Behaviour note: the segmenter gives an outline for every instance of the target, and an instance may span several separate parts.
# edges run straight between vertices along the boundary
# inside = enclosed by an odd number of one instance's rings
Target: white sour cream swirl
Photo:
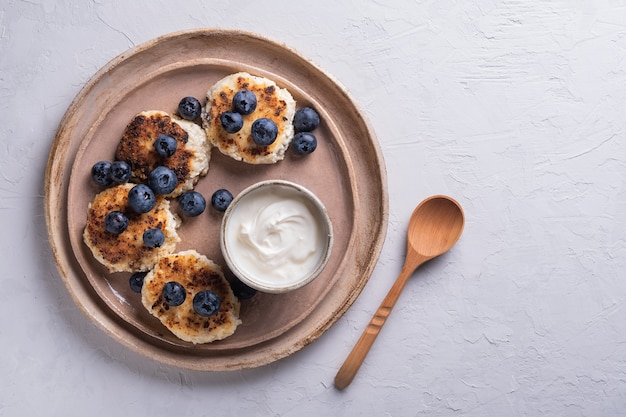
[[[315,215],[310,202],[292,190],[287,190],[276,187],[268,190],[253,192],[240,201],[235,210],[231,213],[227,233],[231,256],[242,271],[256,280],[272,285],[278,283],[286,285],[300,281],[315,269],[321,259],[324,243],[321,222]]]

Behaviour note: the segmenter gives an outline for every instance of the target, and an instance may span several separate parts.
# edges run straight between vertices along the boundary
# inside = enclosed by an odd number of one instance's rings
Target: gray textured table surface
[[[309,6],[271,0],[218,2],[6,0],[0,7],[0,207],[2,230],[1,353],[0,416],[206,415],[237,416],[621,416],[626,406],[626,256],[626,8],[620,2],[522,1],[413,1],[311,2]],[[136,354],[108,337],[76,308],[58,274],[47,239],[43,210],[43,172],[56,128],[76,93],[99,68],[128,48],[169,32],[202,27],[232,28],[255,32],[294,48],[341,82],[361,107],[378,135],[387,166],[390,216],[387,236],[377,267],[360,297],[342,318],[317,341],[296,354],[262,368],[228,373],[201,373],[168,367]],[[334,375],[402,267],[407,219],[420,199],[438,193],[452,195],[465,207],[467,221],[465,232],[452,252],[416,272],[352,385],[341,393],[332,386]]]

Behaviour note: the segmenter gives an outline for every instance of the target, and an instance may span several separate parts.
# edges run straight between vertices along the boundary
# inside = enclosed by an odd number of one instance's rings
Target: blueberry
[[[155,151],[162,157],[167,158],[173,155],[177,149],[178,144],[177,140],[171,136],[164,134],[159,135],[154,144]]]
[[[220,308],[221,304],[221,300],[217,294],[210,290],[202,290],[195,295],[193,299],[193,307],[196,313],[204,317],[208,317],[218,312]]]
[[[233,279],[230,283],[232,289],[235,296],[240,300],[252,298],[257,292],[257,290],[253,289],[237,279]]]
[[[138,184],[133,187],[129,192],[128,197],[128,205],[132,211],[139,214],[146,213],[153,209],[156,204],[156,200],[155,195],[151,188],[144,184]]]
[[[105,218],[105,229],[110,233],[117,235],[121,234],[128,226],[129,220],[126,215],[122,212],[118,211],[111,211]]]
[[[163,245],[165,238],[163,231],[159,228],[152,228],[144,231],[143,236],[143,241],[146,246],[150,248],[157,248]]]
[[[98,185],[103,186],[107,186],[111,184],[112,180],[110,176],[111,168],[111,162],[102,160],[96,163],[92,166],[91,175],[93,182]]]
[[[243,118],[241,114],[234,112],[225,112],[220,115],[220,121],[222,126],[227,133],[235,133],[239,131],[243,126]]]
[[[268,146],[272,144],[276,139],[278,134],[278,128],[276,124],[273,120],[266,118],[259,118],[254,121],[251,127],[251,133],[253,140],[257,145],[262,146]]]
[[[306,132],[298,132],[294,137],[291,142],[291,146],[294,152],[299,155],[306,155],[311,153],[315,150],[317,146],[317,142],[316,138],[312,133]]]
[[[233,200],[233,195],[228,190],[224,189],[219,189],[214,192],[211,198],[211,203],[213,208],[219,211],[224,212]]]
[[[168,168],[164,166],[159,166],[150,172],[148,179],[148,184],[156,194],[163,194],[161,195],[169,194],[174,191],[174,190],[178,184],[178,179],[176,175],[173,171]]]
[[[188,96],[183,98],[179,103],[178,107],[178,111],[180,115],[183,119],[190,120],[195,120],[200,116],[201,112],[201,104],[196,98]]]
[[[175,281],[170,281],[165,284],[162,291],[162,296],[166,304],[173,307],[181,305],[184,301],[186,297],[186,292],[183,286],[179,283]]]
[[[320,118],[317,112],[312,108],[308,107],[304,107],[297,110],[294,117],[293,122],[294,127],[297,132],[309,132],[315,129],[319,126],[320,122]]]
[[[136,293],[141,293],[144,280],[144,279],[147,274],[147,272],[135,272],[130,276],[129,281],[129,285],[132,291]]]
[[[129,181],[131,177],[131,169],[129,164],[124,161],[116,161],[111,164],[110,178],[113,182],[118,183],[125,183]]]
[[[206,201],[204,197],[199,192],[193,191],[187,191],[180,196],[178,200],[181,210],[185,216],[190,217],[194,217],[199,215],[205,211],[206,205]]]
[[[247,115],[253,113],[256,108],[257,104],[257,99],[254,93],[249,90],[244,89],[238,91],[235,95],[233,99],[233,109],[234,111],[243,115]]]

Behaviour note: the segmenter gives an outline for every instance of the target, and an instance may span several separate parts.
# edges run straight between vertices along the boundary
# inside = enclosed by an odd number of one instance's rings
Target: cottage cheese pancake
[[[156,317],[175,335],[182,340],[197,344],[221,340],[233,334],[240,323],[239,314],[240,306],[239,301],[234,295],[228,282],[225,278],[220,267],[204,256],[193,250],[190,250],[162,257],[153,269],[146,275],[142,289],[142,303],[150,313]],[[204,290],[211,290],[222,300],[219,309],[216,313],[208,316],[202,316],[194,310],[193,299],[196,294]],[[183,303],[177,306],[171,306],[166,303],[162,294],[165,284],[173,281],[181,284],[186,293]]]
[[[94,257],[111,272],[119,272],[146,271],[153,267],[159,258],[172,253],[180,239],[176,230],[180,223],[179,218],[170,211],[170,202],[163,197],[157,196],[155,207],[149,212],[142,214],[137,214],[128,209],[128,192],[135,184],[125,183],[102,191],[96,195],[88,207],[87,220],[83,235],[84,242],[90,249]],[[128,228],[119,234],[114,234],[107,231],[105,227],[105,218],[111,211],[122,211],[129,219]],[[149,248],[143,242],[143,235],[144,231],[153,228],[160,228],[165,236],[165,242],[159,248]]]
[[[194,187],[200,177],[206,175],[208,171],[210,156],[210,145],[206,139],[206,135],[203,129],[195,123],[186,120],[175,118],[162,111],[146,111],[137,114],[127,126],[116,150],[115,158],[126,162],[131,166],[132,174],[132,180],[136,182],[145,182],[150,172],[158,166],[165,166],[173,171],[178,179],[178,184],[169,197],[175,197]],[[155,149],[154,143],[161,134],[169,135],[177,141],[177,148],[173,155],[166,157],[160,156]]]
[[[213,85],[207,93],[207,104],[202,113],[203,125],[207,133],[207,139],[223,153],[235,159],[254,164],[270,164],[282,160],[292,138],[294,131],[292,123],[296,108],[296,103],[289,92],[285,88],[280,88],[271,80],[241,72],[227,76]],[[256,108],[252,113],[243,115],[243,127],[235,133],[228,133],[221,124],[220,117],[224,112],[229,112],[233,110],[233,99],[236,93],[241,90],[247,90],[253,92],[258,102]],[[251,129],[253,122],[260,118],[272,119],[278,128],[278,133],[275,141],[267,146],[257,145],[252,138]]]

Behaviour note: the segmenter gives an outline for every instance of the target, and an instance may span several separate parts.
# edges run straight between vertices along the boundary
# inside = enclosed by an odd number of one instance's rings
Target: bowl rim
[[[224,213],[220,229],[220,248],[224,259],[231,272],[241,281],[245,284],[259,291],[270,293],[285,293],[303,287],[311,282],[320,275],[330,258],[334,239],[332,223],[329,214],[321,200],[311,191],[307,188],[297,183],[291,181],[278,179],[270,179],[257,182],[247,187],[235,196]],[[316,216],[325,227],[326,231],[324,242],[323,253],[315,268],[309,273],[305,275],[303,279],[286,285],[269,285],[256,281],[243,272],[238,266],[231,256],[226,237],[226,231],[232,214],[241,201],[254,192],[265,187],[282,187],[296,191],[299,195],[303,195],[306,199],[312,203],[317,210]]]

